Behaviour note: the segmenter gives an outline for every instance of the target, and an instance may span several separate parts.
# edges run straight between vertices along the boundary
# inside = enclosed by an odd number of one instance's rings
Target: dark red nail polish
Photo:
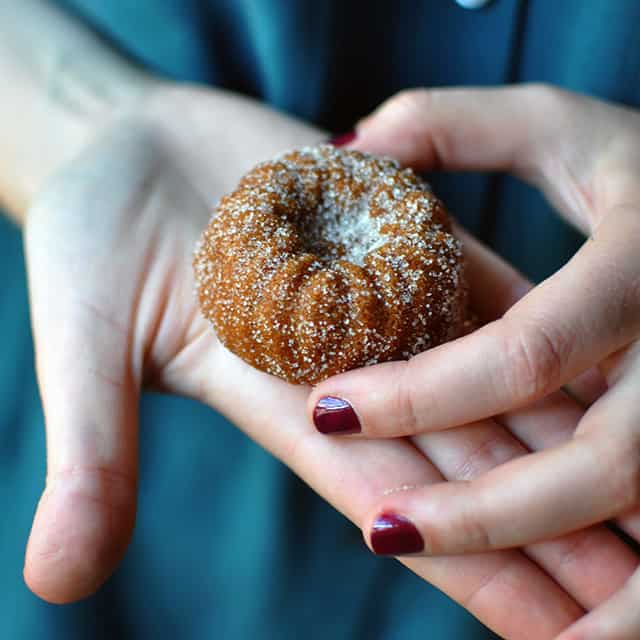
[[[378,555],[393,556],[418,553],[424,550],[424,541],[416,527],[406,517],[390,513],[383,513],[374,521],[371,536],[371,543],[374,553]]]
[[[354,141],[357,136],[356,131],[351,131],[346,133],[338,135],[329,140],[329,144],[338,147],[346,146],[348,144]]]
[[[319,400],[313,412],[313,420],[316,427],[322,434],[338,434],[343,435],[357,433],[361,431],[361,426],[357,416],[351,405],[346,401],[340,398],[330,396],[326,396]]]

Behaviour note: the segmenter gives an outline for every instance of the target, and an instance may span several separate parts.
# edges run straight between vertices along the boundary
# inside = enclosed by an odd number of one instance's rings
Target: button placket
[[[492,0],[453,0],[461,7],[467,9],[479,9],[484,7],[488,5]]]

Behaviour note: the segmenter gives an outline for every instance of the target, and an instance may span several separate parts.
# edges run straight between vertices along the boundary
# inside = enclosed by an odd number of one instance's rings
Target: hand
[[[589,236],[584,245],[566,266],[534,289],[510,267],[467,239],[474,266],[469,271],[474,302],[487,324],[473,334],[419,355],[407,362],[385,364],[338,376],[318,386],[310,397],[310,411],[322,396],[346,398],[358,415],[365,437],[392,437],[422,434],[494,416],[512,430],[512,410],[552,399],[561,411],[575,413],[572,429],[540,423],[538,432],[516,433],[530,448],[548,447],[545,451],[518,457],[473,481],[443,484],[387,497],[374,506],[366,521],[369,528],[382,509],[408,516],[423,534],[427,554],[446,555],[516,547],[566,534],[612,518],[631,536],[640,541],[640,345],[640,113],[551,88],[535,86],[493,90],[413,91],[394,98],[358,126],[357,148],[394,155],[404,163],[421,169],[506,170],[539,187],[565,218]],[[640,576],[638,572],[611,599],[561,635],[562,640],[593,638],[640,638]],[[565,384],[578,396],[588,387],[591,404],[584,413],[559,388]],[[425,435],[414,439],[419,447]]]
[[[68,602],[92,593],[110,575],[127,546],[135,515],[137,471],[137,400],[142,385],[194,397],[221,411],[294,470],[331,503],[359,525],[387,489],[437,482],[457,472],[472,474],[500,461],[499,452],[521,447],[501,426],[488,422],[470,434],[461,431],[432,449],[438,468],[407,440],[359,441],[327,439],[308,427],[304,413],[308,391],[254,370],[222,348],[198,310],[193,290],[191,259],[194,243],[209,217],[208,208],[250,165],[283,149],[317,141],[322,134],[246,100],[200,89],[160,90],[139,118],[114,125],[76,160],[58,172],[30,209],[25,232],[39,380],[46,417],[48,454],[47,484],[39,506],[27,551],[25,578],[34,592],[53,602]],[[582,615],[585,604],[603,601],[634,569],[636,557],[605,528],[594,528],[581,534],[530,549],[531,558],[520,552],[502,551],[470,557],[442,559],[419,558],[407,562],[413,570],[451,595],[506,638],[547,638]],[[580,579],[586,574],[595,577],[589,584]]]
[[[137,479],[137,406],[142,385],[187,393],[223,409],[236,388],[245,389],[254,374],[223,350],[197,308],[191,262],[196,239],[207,224],[213,202],[236,184],[239,176],[256,162],[284,148],[319,139],[320,133],[247,100],[220,92],[178,88],[158,82],[152,93],[123,120],[114,120],[75,160],[61,167],[31,204],[25,224],[25,239],[38,378],[47,426],[47,484],[37,510],[26,554],[25,579],[39,596],[53,602],[69,602],[92,593],[111,573],[125,550],[135,519]],[[265,392],[276,395],[280,390],[275,379]],[[261,399],[257,387],[250,407]]]

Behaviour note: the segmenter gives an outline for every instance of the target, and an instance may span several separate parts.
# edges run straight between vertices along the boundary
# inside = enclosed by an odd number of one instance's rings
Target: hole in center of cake
[[[342,259],[363,267],[365,255],[383,245],[386,241],[380,230],[382,220],[370,217],[368,198],[363,197],[350,205],[343,208],[335,203],[321,205],[311,220],[300,229],[302,240],[305,250],[315,254],[321,262],[329,263]]]

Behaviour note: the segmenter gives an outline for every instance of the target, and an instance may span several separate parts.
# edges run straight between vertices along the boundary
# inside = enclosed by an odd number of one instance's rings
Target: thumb
[[[138,376],[131,370],[130,345],[126,318],[117,318],[104,311],[110,306],[82,297],[88,265],[72,254],[64,254],[44,218],[59,212],[33,212],[39,223],[29,224],[25,233],[28,257],[32,320],[35,341],[38,379],[46,420],[47,466],[46,486],[38,505],[26,552],[24,576],[30,590],[51,603],[67,603],[91,594],[108,578],[123,555],[133,530],[136,506],[137,468],[137,432]]]

